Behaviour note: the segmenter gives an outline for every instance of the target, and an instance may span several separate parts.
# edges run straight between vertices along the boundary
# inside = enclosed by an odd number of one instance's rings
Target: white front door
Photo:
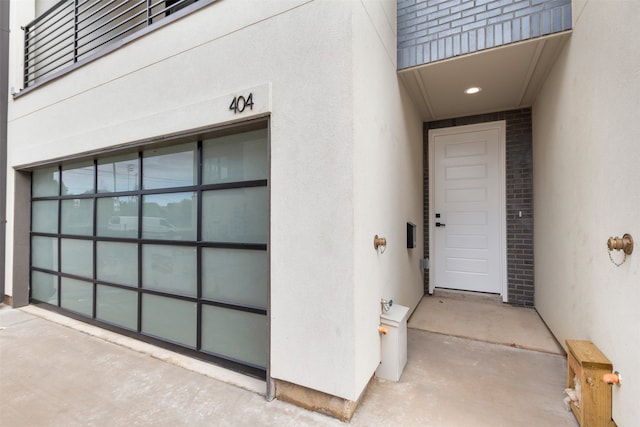
[[[506,302],[506,228],[505,203],[505,122],[488,123],[433,130],[429,134],[430,178],[430,216],[429,220],[431,267],[429,290],[433,292],[434,287],[501,294]]]

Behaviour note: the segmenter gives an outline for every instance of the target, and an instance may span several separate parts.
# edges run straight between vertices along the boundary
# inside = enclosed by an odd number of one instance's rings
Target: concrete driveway
[[[32,307],[23,310],[2,306],[0,315],[0,425],[5,426],[385,426],[578,426],[573,415],[565,410],[562,402],[566,369],[564,357],[412,329],[408,333],[408,364],[399,383],[374,379],[350,423],[346,423],[279,401],[267,402],[259,392],[264,389],[264,383],[241,376],[159,349],[145,350],[146,344],[96,328]]]

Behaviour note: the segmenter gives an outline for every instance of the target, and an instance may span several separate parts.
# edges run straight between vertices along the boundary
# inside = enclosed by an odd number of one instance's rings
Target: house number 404
[[[229,107],[229,109],[233,111],[236,114],[244,112],[246,108],[253,109],[253,94],[251,92],[246,99],[244,96],[238,96],[234,97]]]

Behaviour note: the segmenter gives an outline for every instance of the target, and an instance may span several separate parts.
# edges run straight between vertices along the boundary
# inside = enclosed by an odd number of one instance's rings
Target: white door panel
[[[486,124],[456,127],[431,131],[429,137],[431,182],[430,215],[431,257],[434,262],[431,276],[430,291],[436,287],[502,294],[504,285],[504,265],[506,258],[504,243],[505,224],[504,201],[504,121]]]

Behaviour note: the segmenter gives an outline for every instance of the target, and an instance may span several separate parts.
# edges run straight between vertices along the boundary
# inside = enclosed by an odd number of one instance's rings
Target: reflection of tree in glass
[[[58,173],[54,172],[53,174],[40,174],[37,181],[38,191],[39,194],[58,195],[59,188]],[[62,190],[62,195],[67,194],[68,189],[63,183]]]
[[[177,203],[171,203],[167,205],[168,220],[178,227],[181,228],[192,228],[192,223],[193,201],[189,199],[184,199]]]
[[[134,196],[135,200],[125,201],[120,201],[119,206],[121,215],[132,216],[137,215],[138,213],[137,208],[138,210],[137,196]]]
[[[62,173],[63,195],[70,194],[93,194],[94,190],[94,180],[95,174],[94,167],[93,164],[81,167],[75,167],[71,166],[63,167]]]
[[[144,205],[144,215],[148,217],[164,217],[163,213],[163,209],[157,204],[159,203],[151,202],[146,202]]]

